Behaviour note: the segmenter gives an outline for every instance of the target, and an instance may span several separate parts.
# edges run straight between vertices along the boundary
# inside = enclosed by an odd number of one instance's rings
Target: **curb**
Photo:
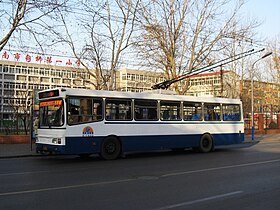
[[[260,140],[252,140],[254,141],[251,140],[242,142],[244,144],[257,144],[261,142]]]
[[[27,155],[14,155],[0,156],[0,159],[7,159],[18,158],[33,157],[39,156],[38,157],[41,155],[37,154],[29,154]]]
[[[253,140],[249,139],[251,140],[246,140],[242,143],[252,143],[257,142],[262,144],[271,143],[275,143],[280,142],[280,139],[265,139],[267,140],[263,139],[261,140],[257,139]]]

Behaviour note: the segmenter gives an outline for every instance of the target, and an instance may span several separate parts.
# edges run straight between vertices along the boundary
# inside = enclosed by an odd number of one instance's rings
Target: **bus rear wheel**
[[[107,160],[112,160],[116,159],[120,156],[121,150],[121,146],[120,142],[116,137],[112,136],[109,136],[104,139],[102,144],[100,156],[104,159]]]
[[[204,134],[201,138],[200,140],[199,147],[199,151],[203,153],[207,153],[208,152],[213,151],[214,147],[213,141],[212,137],[208,134]]]

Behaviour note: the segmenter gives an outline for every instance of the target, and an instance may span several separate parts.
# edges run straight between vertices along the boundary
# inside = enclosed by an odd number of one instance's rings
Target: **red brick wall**
[[[28,135],[5,135],[1,136],[0,134],[0,144],[12,144],[25,143],[29,143],[30,141],[30,136]]]
[[[278,119],[278,130],[277,128],[275,129],[264,129],[264,125],[265,121],[264,118],[264,114],[258,114],[258,129],[255,129],[255,133],[256,135],[261,134],[259,135],[268,134],[280,134],[280,113],[279,115],[277,119]],[[249,130],[245,130],[245,135],[251,135],[252,132],[250,128]]]

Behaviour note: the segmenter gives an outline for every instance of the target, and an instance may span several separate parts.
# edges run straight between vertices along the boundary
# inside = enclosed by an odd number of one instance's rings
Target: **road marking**
[[[27,172],[29,171],[25,172],[16,172],[6,173],[0,174],[0,176],[4,176],[19,175],[23,175],[32,174],[43,173],[47,173],[51,171],[33,171]]]
[[[91,186],[105,185],[110,184],[122,183],[132,181],[142,180],[138,178],[132,178],[134,179],[129,179],[117,180],[101,182],[90,183],[77,185],[72,185],[59,187],[45,188],[30,190],[1,193],[0,192],[0,196],[16,195],[23,194],[39,192],[53,191],[54,190],[72,189]],[[197,173],[211,171],[225,169],[241,167],[257,165],[271,163],[280,162],[280,159],[276,159],[274,160],[262,161],[258,162],[241,164],[226,166],[210,168],[188,171],[187,171],[165,174],[157,177],[160,178],[165,177],[169,177],[183,175]],[[38,171],[36,172],[32,172],[12,173],[9,174],[27,174],[38,173],[49,172],[47,171]],[[8,172],[7,174],[2,174],[2,176],[8,176]],[[158,179],[153,179],[156,180]]]
[[[217,167],[202,169],[190,171],[186,171],[173,173],[165,174],[160,177],[168,177],[182,175],[190,174],[195,173],[211,171],[226,169],[242,167],[249,166],[265,164],[270,163],[280,162],[280,159],[276,159],[274,160],[263,161],[257,162],[249,163],[233,165]]]
[[[138,180],[136,179],[123,179],[125,180],[108,181],[102,182],[90,183],[77,185],[73,185],[58,187],[46,188],[31,190],[19,191],[3,193],[0,193],[0,196],[8,196],[13,195],[26,194],[40,192],[44,192],[57,190],[72,189],[85,187],[94,186],[102,185],[113,184],[122,183],[132,181]]]
[[[227,197],[232,196],[243,193],[243,191],[234,191],[236,192],[232,192],[224,194],[217,195],[196,200],[180,203],[171,205],[158,208],[154,209],[155,210],[161,210],[172,209],[181,207],[195,204],[208,201],[218,199]]]

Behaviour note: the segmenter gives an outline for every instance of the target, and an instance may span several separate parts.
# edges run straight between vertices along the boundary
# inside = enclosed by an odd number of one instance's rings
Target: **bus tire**
[[[207,153],[214,150],[214,147],[213,140],[210,134],[205,134],[201,137],[199,145],[199,151],[203,153]]]
[[[119,140],[114,136],[107,136],[103,141],[100,154],[101,157],[106,160],[112,160],[116,159],[120,156],[121,150],[121,144]]]

